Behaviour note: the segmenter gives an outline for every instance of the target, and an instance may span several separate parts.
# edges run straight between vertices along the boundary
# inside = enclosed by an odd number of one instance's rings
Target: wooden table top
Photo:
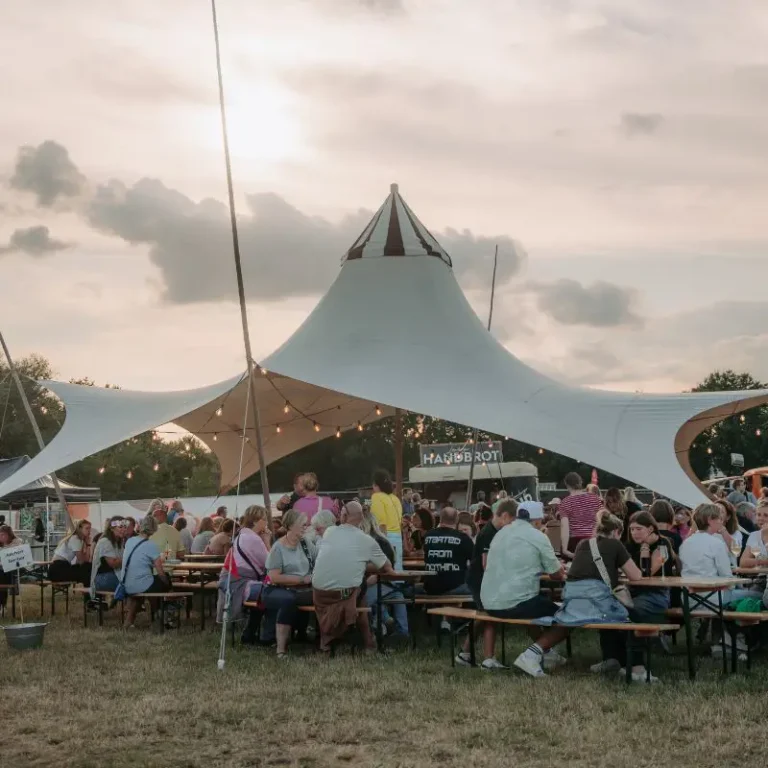
[[[768,574],[768,566],[756,566],[754,567],[738,567],[733,569],[734,574],[742,576],[752,576],[764,574]]]
[[[434,572],[426,571],[396,571],[392,573],[378,574],[378,576],[380,581],[400,581],[415,580],[426,577],[430,577],[438,575]]]
[[[748,583],[747,579],[732,577],[714,577],[710,578],[700,577],[652,577],[624,582],[630,586],[637,587],[672,588],[677,587],[682,587],[690,589],[717,590],[730,588]]]
[[[223,566],[223,563],[206,561],[207,562],[195,562],[163,563],[163,567],[168,570],[196,572],[209,571],[214,571],[221,570]]]

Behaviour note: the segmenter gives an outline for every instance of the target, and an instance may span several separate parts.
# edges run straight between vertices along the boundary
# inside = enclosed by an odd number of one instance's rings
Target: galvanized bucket
[[[18,650],[23,650],[39,648],[43,645],[44,630],[48,623],[22,623],[14,625],[7,625],[3,627],[8,645],[12,648]]]

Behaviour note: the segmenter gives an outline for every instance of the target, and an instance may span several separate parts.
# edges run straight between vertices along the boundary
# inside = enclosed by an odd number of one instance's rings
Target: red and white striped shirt
[[[574,538],[588,538],[594,535],[597,511],[603,507],[602,499],[598,496],[588,492],[566,496],[561,502],[558,509],[561,518],[567,518],[569,522],[569,537]]]

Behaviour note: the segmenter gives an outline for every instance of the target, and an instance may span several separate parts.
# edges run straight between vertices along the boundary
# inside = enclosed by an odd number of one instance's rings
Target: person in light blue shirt
[[[157,522],[153,517],[147,516],[140,522],[139,535],[128,540],[123,551],[122,569],[120,578],[128,595],[156,592],[168,592],[171,588],[164,571],[160,550],[150,538],[157,530]],[[128,599],[128,608],[127,627],[133,626],[140,600]]]
[[[489,549],[481,587],[481,599],[483,606],[488,613],[499,618],[534,619],[554,615],[558,609],[557,604],[540,594],[541,587],[540,578],[542,574],[549,574],[561,580],[565,580],[565,572],[548,538],[540,529],[545,518],[542,502],[526,501],[519,505],[515,522],[502,528],[493,539]],[[561,627],[551,627],[542,632],[532,627],[531,632],[536,641],[515,660],[514,665],[531,676],[542,677],[545,673],[542,667],[552,668],[566,662],[552,648],[566,637],[568,631]]]

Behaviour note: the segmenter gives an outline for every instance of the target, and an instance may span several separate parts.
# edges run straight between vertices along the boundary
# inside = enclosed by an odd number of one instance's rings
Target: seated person
[[[91,597],[95,598],[95,591],[114,591],[117,587],[122,566],[122,555],[129,528],[126,520],[121,516],[114,516],[108,519],[106,529],[103,535],[96,544],[94,549],[90,583]]]
[[[375,648],[375,642],[371,634],[367,615],[357,612],[358,603],[365,605],[364,594],[360,593],[367,571],[393,572],[392,566],[380,547],[372,537],[365,534],[360,528],[364,516],[360,503],[350,502],[346,505],[345,523],[329,528],[324,535],[312,576],[313,598],[320,635],[320,650],[324,652],[330,651],[330,643],[342,637],[350,627],[357,626],[361,633],[366,648]]]
[[[427,507],[421,506],[417,507],[411,519],[410,550],[412,554],[423,551],[424,541],[426,534],[434,528],[434,519],[428,508],[428,502],[423,502]]]
[[[204,550],[204,554],[218,556],[218,557],[225,556],[229,550],[231,546],[235,523],[232,519],[224,519],[221,525],[219,532],[212,537]]]
[[[13,547],[22,545],[23,541],[17,538],[11,526],[3,524],[0,527],[0,549],[8,547]],[[0,569],[0,584],[5,585],[12,585],[17,577],[14,571],[6,572]],[[4,608],[7,601],[8,590],[4,589],[0,589],[0,609]]]
[[[758,529],[749,535],[744,553],[741,560],[741,567],[768,567],[768,503],[763,504],[759,504],[756,510],[756,521]]]
[[[287,533],[274,544],[266,561],[266,566],[271,583],[264,591],[263,601],[265,606],[268,629],[274,624],[277,643],[277,656],[282,659],[287,655],[289,643],[293,627],[300,621],[298,606],[312,604],[311,576],[316,554],[315,546],[303,538],[309,523],[305,515],[292,509],[283,515],[283,525]]]
[[[558,610],[557,604],[540,594],[540,574],[545,573],[562,579],[565,575],[563,567],[557,558],[548,537],[540,530],[544,517],[543,505],[539,502],[527,502],[525,508],[518,508],[516,521],[498,531],[492,541],[487,555],[486,568],[481,587],[482,605],[489,614],[502,618],[536,619],[545,616],[553,616]],[[533,626],[529,631],[535,641],[517,657],[514,666],[534,677],[546,676],[542,666],[553,667],[566,662],[553,648],[567,636],[567,630],[561,627],[552,627],[543,631]]]
[[[477,532],[477,528],[470,513],[466,512],[460,512],[458,518],[457,530],[458,530],[466,535],[474,542]]]
[[[214,527],[214,520],[210,517],[204,517],[201,521],[197,535],[193,539],[191,549],[191,554],[203,554],[208,544],[215,534]]]
[[[157,533],[158,524],[154,516],[147,515],[140,523],[138,531],[139,535],[128,540],[123,551],[123,561],[120,579],[128,595],[127,628],[133,627],[140,601],[129,596],[144,593],[161,593],[170,591],[171,586],[163,568],[163,562],[159,548],[151,538]]]
[[[165,506],[157,504],[153,506],[151,515],[157,523],[157,529],[152,538],[153,542],[161,553],[167,559],[182,559],[185,553],[184,547],[182,546],[180,532],[172,525],[168,523],[168,512]]]
[[[439,526],[427,533],[424,539],[424,560],[426,570],[438,574],[433,577],[424,579],[423,589],[428,595],[470,595],[471,593],[466,583],[467,568],[473,554],[474,542],[465,534],[457,530],[459,512],[452,507],[445,507],[442,511]]]
[[[309,540],[313,542],[318,547],[327,529],[335,526],[337,522],[335,514],[329,510],[324,509],[316,514],[312,519],[309,527],[305,536]]]
[[[91,523],[86,520],[79,520],[73,531],[60,541],[55,550],[53,560],[48,569],[48,579],[55,582],[76,582],[89,587],[91,574],[91,555],[92,551],[91,538]]]
[[[193,536],[188,524],[188,518],[182,516],[180,517],[176,517],[172,526],[179,532],[180,542],[180,547],[184,553],[190,553],[193,542]]]

